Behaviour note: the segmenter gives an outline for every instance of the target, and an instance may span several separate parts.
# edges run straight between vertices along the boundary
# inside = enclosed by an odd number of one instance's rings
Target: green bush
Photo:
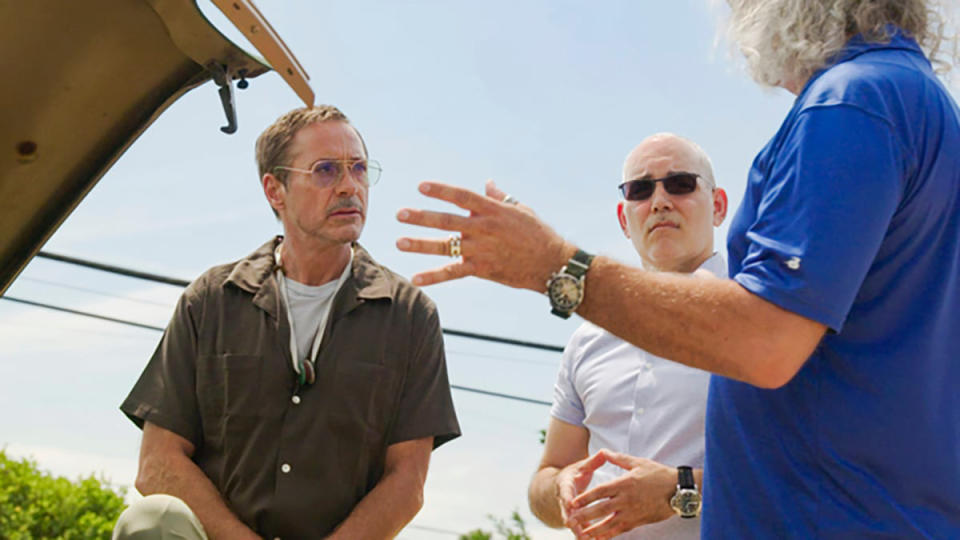
[[[12,540],[43,539],[83,540],[88,539],[109,539],[115,522],[124,507],[125,489],[114,490],[107,483],[92,476],[74,482],[62,477],[53,477],[48,473],[39,471],[35,462],[28,459],[17,461],[9,459],[4,451],[0,449],[0,538]]]
[[[508,525],[504,520],[499,519],[492,515],[487,516],[494,524],[495,531],[501,535],[505,540],[531,540],[531,538],[526,530],[525,522],[515,509],[511,515],[512,525]],[[480,529],[476,529],[460,536],[458,540],[493,540],[493,533]]]

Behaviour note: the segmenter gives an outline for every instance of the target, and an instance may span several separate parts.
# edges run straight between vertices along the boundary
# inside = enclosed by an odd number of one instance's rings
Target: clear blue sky
[[[646,135],[669,130],[696,140],[713,158],[718,182],[730,194],[731,212],[740,202],[750,161],[778,126],[793,100],[784,90],[761,90],[715,42],[721,10],[706,0],[581,2],[548,0],[474,2],[337,0],[329,1],[258,0],[258,5],[310,73],[318,102],[340,106],[364,135],[372,156],[384,164],[384,178],[373,188],[367,225],[361,241],[379,261],[407,276],[445,261],[401,253],[393,247],[396,237],[426,233],[397,223],[393,216],[399,207],[436,207],[415,192],[419,180],[435,179],[480,189],[488,177],[538,212],[562,234],[589,250],[637,263],[637,257],[617,226],[615,208],[621,163],[627,152]],[[254,138],[276,117],[299,104],[294,94],[272,73],[251,81],[250,88],[237,93],[239,132],[228,137],[217,130],[225,122],[214,85],[206,84],[178,100],[122,157],[48,243],[46,250],[190,279],[212,265],[241,258],[279,230],[259,187],[253,156]],[[140,433],[117,409],[157,344],[158,333],[0,302],[0,443],[15,455],[33,455],[44,468],[72,476],[99,470],[119,484],[132,484]],[[548,408],[455,391],[454,396],[465,435],[434,453],[424,509],[401,538],[451,538],[424,528],[463,532],[489,523],[485,516],[520,509],[536,538],[567,537],[539,526],[526,508],[526,486],[539,457],[538,431],[548,423]],[[11,295],[163,326],[180,291],[172,288],[36,259],[9,290]],[[429,288],[447,327],[562,345],[581,321],[553,318],[543,297],[471,279]],[[452,338],[447,341],[451,383],[549,400],[560,355]],[[722,251],[726,225],[717,231],[717,248]],[[199,3],[220,23],[216,9],[203,0]]]

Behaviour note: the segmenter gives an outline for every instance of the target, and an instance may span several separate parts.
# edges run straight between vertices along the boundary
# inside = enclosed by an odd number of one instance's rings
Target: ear
[[[285,206],[285,202],[286,190],[285,186],[277,177],[270,173],[265,173],[261,180],[264,193],[271,207],[279,213]]]
[[[713,204],[714,210],[713,225],[716,227],[720,226],[723,222],[727,213],[728,203],[727,195],[723,189],[718,187],[713,190]]]
[[[627,225],[624,207],[624,201],[619,201],[617,205],[617,214],[620,225],[623,232],[625,236],[629,239],[630,237],[629,231]]]

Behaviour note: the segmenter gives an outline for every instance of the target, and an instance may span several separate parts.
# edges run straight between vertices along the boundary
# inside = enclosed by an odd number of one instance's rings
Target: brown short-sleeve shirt
[[[441,330],[435,306],[421,291],[376,262],[357,244],[350,276],[336,295],[317,359],[317,382],[299,388],[290,360],[289,323],[278,292],[272,251],[279,239],[273,239],[242,261],[210,269],[186,289],[154,355],[121,408],[140,428],[146,420],[180,435],[195,444],[194,461],[214,483],[230,508],[246,523],[264,537],[317,538],[329,534],[381,478],[388,445],[433,436],[435,447],[460,435],[448,382]]]

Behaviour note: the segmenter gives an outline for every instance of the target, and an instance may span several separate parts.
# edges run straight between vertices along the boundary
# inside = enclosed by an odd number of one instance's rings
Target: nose
[[[360,178],[356,178],[351,172],[347,163],[340,162],[340,166],[338,179],[334,187],[338,194],[344,196],[351,196],[365,186],[364,181]]]
[[[672,210],[673,208],[673,203],[662,182],[656,182],[654,186],[654,191],[651,197],[651,211],[655,213]]]

